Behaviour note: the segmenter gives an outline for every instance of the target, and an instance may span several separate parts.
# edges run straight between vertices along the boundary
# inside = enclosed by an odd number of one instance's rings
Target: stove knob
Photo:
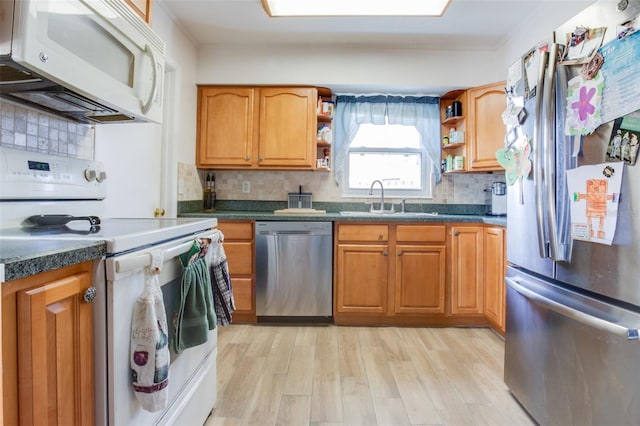
[[[96,171],[91,169],[85,169],[84,172],[84,176],[86,180],[90,182],[96,179]]]
[[[96,178],[97,182],[103,182],[105,179],[106,181],[107,176],[105,171],[98,171],[97,174]]]

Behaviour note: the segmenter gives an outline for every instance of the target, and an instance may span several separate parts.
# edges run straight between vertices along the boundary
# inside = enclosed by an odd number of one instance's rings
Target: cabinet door
[[[133,11],[141,17],[147,24],[151,24],[152,0],[125,0],[126,3],[131,7]]]
[[[370,313],[383,314],[387,313],[388,267],[388,245],[374,245],[338,244],[336,267],[337,268],[335,294],[336,300],[335,312],[344,313]]]
[[[197,138],[197,167],[240,168],[249,168],[256,163],[253,158],[255,109],[255,97],[253,88],[237,87],[208,87],[204,86],[199,88]]]
[[[233,315],[233,323],[252,323],[256,322],[255,307],[255,271],[254,244],[254,230],[253,223],[248,221],[218,221],[218,228],[223,234],[225,239],[223,244],[227,257],[236,310]]]
[[[317,92],[316,88],[259,88],[259,103],[259,145],[258,166],[263,167],[303,168],[308,169],[315,168],[316,124]]]
[[[497,326],[499,332],[504,334],[505,328],[505,284],[504,280],[505,276],[505,252],[504,248],[505,234],[504,228],[498,227],[485,228],[484,241],[485,252],[484,273],[484,311],[486,316],[491,322]]]
[[[445,290],[446,246],[397,245],[396,250],[395,304],[395,313],[423,314],[443,314],[445,310]]]
[[[35,424],[86,425],[94,423],[93,352],[93,305],[84,302],[82,296],[92,282],[88,273],[80,273],[17,293],[18,334],[20,419],[20,424]]]
[[[502,113],[506,106],[505,81],[493,84],[469,89],[467,97],[469,117],[467,121],[468,143],[468,170],[502,170],[495,156],[496,151],[504,146],[505,127],[502,121]]]
[[[484,272],[483,265],[484,257],[483,226],[452,226],[451,251],[452,266],[451,271],[451,293],[452,299],[451,314],[481,314],[483,310],[483,276]]]

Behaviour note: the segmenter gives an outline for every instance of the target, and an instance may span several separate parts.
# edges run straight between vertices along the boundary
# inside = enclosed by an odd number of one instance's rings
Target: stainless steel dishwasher
[[[292,222],[256,222],[255,232],[256,256],[256,314],[259,322],[289,321],[326,322],[332,319],[332,259],[333,243],[331,222]]]

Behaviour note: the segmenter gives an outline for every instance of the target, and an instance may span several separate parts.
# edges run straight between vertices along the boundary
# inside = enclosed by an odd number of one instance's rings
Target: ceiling
[[[196,44],[237,45],[318,45],[345,46],[371,46],[391,48],[416,48],[462,50],[494,50],[500,48],[518,29],[526,21],[532,19],[544,21],[545,17],[553,16],[556,22],[562,22],[590,4],[594,0],[453,0],[443,17],[370,17],[306,18],[302,17],[284,18],[271,18],[266,15],[259,0],[156,0],[155,4],[160,6]]]

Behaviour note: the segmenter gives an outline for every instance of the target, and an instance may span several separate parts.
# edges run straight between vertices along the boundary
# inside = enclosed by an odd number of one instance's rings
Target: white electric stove
[[[205,343],[185,350],[179,354],[171,352],[168,387],[169,399],[166,408],[153,413],[145,411],[136,400],[130,380],[130,342],[133,307],[149,276],[148,268],[153,254],[162,253],[164,260],[159,278],[171,334],[173,314],[181,296],[181,279],[183,268],[178,257],[189,250],[196,238],[209,238],[214,244],[222,241],[222,235],[216,228],[216,218],[100,218],[100,223],[93,226],[86,220],[74,220],[57,226],[35,226],[27,218],[40,215],[100,216],[109,176],[99,162],[60,157],[0,147],[0,240],[32,240],[35,247],[41,240],[80,240],[105,241],[107,256],[96,261],[93,281],[96,291],[94,305],[95,423],[99,425],[182,424],[203,424],[215,404],[217,392],[217,329],[211,330]]]

